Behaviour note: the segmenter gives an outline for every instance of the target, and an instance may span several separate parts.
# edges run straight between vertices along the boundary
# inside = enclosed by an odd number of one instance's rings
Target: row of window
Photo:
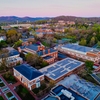
[[[74,56],[76,56],[80,58],[89,59],[87,60],[95,61],[99,59],[97,58],[95,58],[89,57],[85,55],[80,54],[76,54],[76,53],[63,50],[63,52],[70,54]]]

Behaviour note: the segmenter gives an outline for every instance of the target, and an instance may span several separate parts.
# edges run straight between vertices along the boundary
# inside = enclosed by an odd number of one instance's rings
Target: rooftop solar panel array
[[[72,44],[67,44],[62,47],[67,48],[79,51],[84,52],[88,52],[94,50],[94,48],[83,46]]]
[[[78,61],[71,58],[67,58],[63,60],[62,60],[47,67],[40,70],[42,72],[47,76],[54,80],[58,79],[59,78],[73,70],[84,64],[83,62]]]

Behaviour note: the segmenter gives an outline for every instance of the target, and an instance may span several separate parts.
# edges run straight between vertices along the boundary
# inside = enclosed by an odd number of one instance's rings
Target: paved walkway
[[[14,88],[20,85],[21,85],[25,87],[17,78],[16,80],[18,81],[14,84],[8,84],[4,78],[1,76],[5,73],[2,73],[1,75],[0,73],[0,77],[6,85],[10,90],[11,92],[12,90],[12,93],[16,96],[18,100],[22,100],[14,90]],[[41,100],[41,98],[38,98],[33,92],[28,89],[29,93],[36,99],[34,100]],[[4,100],[8,100],[4,94],[1,90],[0,88],[0,90],[1,94],[4,99]],[[46,93],[46,95],[47,95],[47,94]],[[44,97],[44,96],[43,95],[43,97]]]
[[[18,100],[22,100],[17,94],[14,90],[14,87],[6,82],[4,78],[3,78],[1,74],[0,77],[6,85],[15,96],[16,96]],[[4,93],[1,92],[3,97],[6,99],[4,100],[7,100],[4,94]]]
[[[13,87],[20,85],[23,85],[21,86],[26,87],[29,92],[35,99],[36,100],[42,100],[40,99],[31,91],[25,86],[16,78],[16,79],[18,82],[14,84],[13,83]]]

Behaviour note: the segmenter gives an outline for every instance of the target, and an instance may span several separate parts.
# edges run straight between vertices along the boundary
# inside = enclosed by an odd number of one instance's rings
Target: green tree
[[[89,74],[92,73],[92,72],[94,68],[93,67],[93,63],[94,65],[93,61],[90,61],[89,60],[85,61],[85,63],[86,69]]]
[[[87,44],[85,39],[83,37],[79,43],[81,45],[85,46]]]
[[[34,54],[28,53],[25,57],[25,58],[27,62],[35,67],[38,65],[40,65],[42,63],[43,59],[36,54]]]
[[[15,42],[14,47],[15,48],[16,48],[22,45],[22,40],[17,40],[19,41]]]
[[[0,49],[2,49],[2,48],[7,46],[7,43],[6,42],[2,40],[1,42],[0,40]]]
[[[98,41],[97,46],[97,48],[100,48],[100,41]]]
[[[89,44],[91,45],[89,46],[93,46],[96,42],[96,41],[95,37],[92,37]]]
[[[42,67],[48,66],[49,65],[46,61],[42,61],[41,66]]]

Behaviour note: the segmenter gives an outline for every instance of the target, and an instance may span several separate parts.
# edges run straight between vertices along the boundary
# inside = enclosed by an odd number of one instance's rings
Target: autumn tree
[[[21,39],[21,34],[16,31],[15,29],[13,29],[9,30],[6,34],[7,38],[7,42],[12,43],[13,43],[19,40],[20,37]]]

